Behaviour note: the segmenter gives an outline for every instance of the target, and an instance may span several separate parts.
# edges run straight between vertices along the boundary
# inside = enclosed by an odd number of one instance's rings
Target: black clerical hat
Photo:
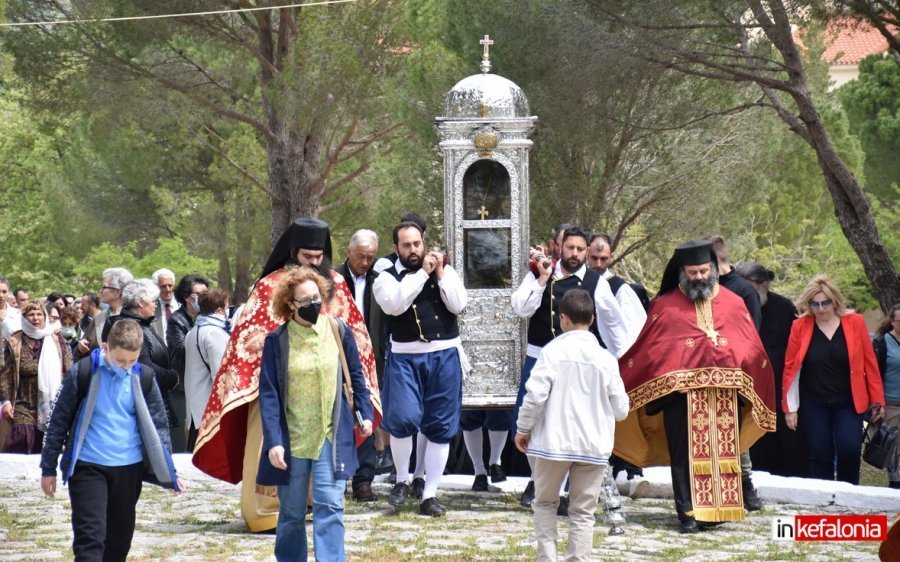
[[[717,259],[713,247],[712,242],[707,240],[692,240],[676,246],[672,257],[669,261],[665,270],[658,295],[661,295],[677,287],[679,278],[679,272],[683,266],[687,266],[700,265],[708,263],[717,264]]]
[[[325,258],[330,262],[332,254],[330,231],[327,223],[316,218],[308,217],[300,217],[293,221],[276,243],[265,265],[261,278],[284,266],[289,259],[293,249],[299,248],[311,250],[323,250]]]

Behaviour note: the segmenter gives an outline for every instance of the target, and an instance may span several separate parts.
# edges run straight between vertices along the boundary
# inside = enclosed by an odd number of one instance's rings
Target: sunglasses
[[[829,307],[833,304],[833,300],[825,300],[821,301],[809,301],[809,309],[815,310],[820,308],[824,309]]]

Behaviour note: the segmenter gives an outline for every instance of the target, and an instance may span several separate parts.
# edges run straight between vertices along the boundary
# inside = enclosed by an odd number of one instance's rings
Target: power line
[[[317,2],[298,3],[275,6],[229,9],[210,11],[182,13],[116,17],[92,19],[58,20],[35,22],[10,22],[0,23],[0,27],[52,26],[53,25],[112,22],[176,18],[183,17],[193,17],[258,11],[302,7],[309,7],[355,2],[359,0],[322,0]]]

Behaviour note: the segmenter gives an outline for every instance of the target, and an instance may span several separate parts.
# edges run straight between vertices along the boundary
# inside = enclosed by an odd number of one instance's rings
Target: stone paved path
[[[372,507],[347,501],[346,528],[347,555],[350,560],[370,561],[533,560],[531,513],[519,508],[515,491],[524,488],[524,479],[511,479],[503,485],[505,491],[478,494],[464,490],[472,477],[452,477],[438,495],[448,509],[448,516],[438,519],[420,517],[413,502],[396,514],[384,502],[390,486],[384,482],[375,485],[381,500]],[[602,560],[703,560],[877,560],[877,543],[774,542],[770,538],[771,521],[775,516],[796,513],[865,513],[862,509],[828,505],[816,506],[766,502],[766,509],[745,519],[694,535],[679,535],[670,499],[625,500],[622,511],[628,520],[624,535],[608,536],[608,525],[599,520],[595,529],[594,556]],[[273,560],[274,535],[252,535],[246,532],[239,511],[239,488],[208,478],[195,471],[180,469],[191,489],[179,497],[153,486],[145,486],[139,505],[137,529],[129,560],[206,561],[239,560]],[[0,461],[0,561],[44,561],[72,559],[68,494],[63,487],[53,500],[40,493],[37,471],[29,469],[26,474],[5,474]],[[569,526],[563,523],[559,529],[563,538]],[[874,509],[868,513],[889,513],[894,510]]]

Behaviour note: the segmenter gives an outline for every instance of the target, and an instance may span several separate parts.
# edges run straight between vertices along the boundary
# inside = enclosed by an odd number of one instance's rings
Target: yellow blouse
[[[326,438],[335,439],[332,415],[337,387],[337,372],[339,361],[339,351],[328,316],[320,315],[315,326],[305,327],[291,320],[288,324],[289,350],[287,373],[286,412],[292,457],[318,460]]]

